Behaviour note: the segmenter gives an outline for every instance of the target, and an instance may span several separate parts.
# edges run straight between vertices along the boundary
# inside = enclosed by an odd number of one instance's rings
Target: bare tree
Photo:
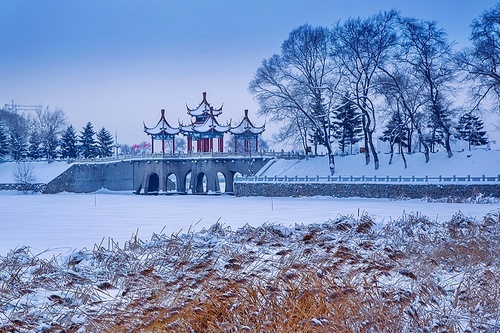
[[[332,56],[342,69],[343,74],[341,91],[347,92],[350,100],[361,111],[365,146],[365,156],[366,164],[370,164],[370,154],[373,155],[375,169],[379,169],[379,160],[373,137],[376,130],[377,96],[374,86],[374,80],[381,68],[386,64],[397,41],[397,36],[395,32],[395,25],[398,14],[394,10],[377,14],[367,19],[349,19],[343,24],[337,23],[333,31],[333,39]]]
[[[288,38],[282,45],[280,55],[274,55],[262,62],[249,86],[250,92],[254,94],[260,106],[260,115],[270,115],[272,121],[288,123],[288,126],[298,126],[304,133],[309,127],[321,136],[321,141],[327,150],[329,158],[329,166],[331,174],[335,173],[334,150],[330,139],[331,117],[333,96],[332,92],[336,85],[335,80],[338,80],[329,56],[330,32],[327,28],[303,25],[291,32]],[[299,117],[300,122],[296,123]]]
[[[444,30],[437,27],[436,22],[430,21],[423,21],[412,18],[402,18],[401,23],[402,39],[399,60],[407,63],[410,67],[410,71],[418,81],[422,83],[425,89],[424,95],[426,110],[428,114],[429,125],[433,129],[433,133],[443,133],[442,143],[446,150],[450,158],[453,155],[450,144],[451,132],[451,117],[453,113],[449,96],[455,77],[455,72],[452,65],[452,44],[448,41],[447,36]],[[435,139],[431,143],[433,146]]]
[[[19,185],[20,185],[22,190],[25,195],[32,187],[32,183],[37,180],[34,174],[34,166],[24,161],[16,163],[16,167],[13,171],[14,178]]]
[[[423,146],[426,164],[429,161],[430,151],[425,132],[425,117],[424,108],[426,100],[423,93],[425,88],[421,80],[417,80],[414,75],[410,75],[411,68],[403,63],[396,62],[389,68],[383,68],[384,75],[379,78],[377,89],[380,94],[384,96],[387,102],[387,109],[393,112],[397,112],[401,111],[409,121],[408,151],[411,152],[412,146],[412,138],[415,130],[418,140],[418,144]]]
[[[57,155],[57,149],[60,137],[67,125],[66,115],[62,109],[56,109],[52,112],[48,107],[36,111],[35,128],[40,138],[44,157],[50,160],[54,159]]]
[[[467,73],[467,77],[473,84],[472,93],[475,104],[473,108],[476,108],[487,96],[491,96],[496,102],[496,106],[500,108],[500,6],[500,2],[496,6],[486,11],[478,18],[473,21],[471,25],[472,29],[470,39],[472,43],[472,47],[465,49],[457,54],[456,60],[459,67]]]

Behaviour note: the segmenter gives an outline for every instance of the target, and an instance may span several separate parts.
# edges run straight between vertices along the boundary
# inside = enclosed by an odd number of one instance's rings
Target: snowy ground
[[[498,176],[500,172],[500,150],[476,150],[471,151],[455,152],[452,158],[448,158],[446,152],[441,152],[430,155],[430,160],[427,164],[422,153],[406,155],[407,166],[405,170],[403,161],[399,154],[395,154],[391,165],[389,165],[390,154],[379,154],[380,166],[379,170],[374,169],[373,162],[368,165],[365,164],[365,158],[363,154],[352,155],[335,158],[335,176],[371,176],[384,177],[388,175],[392,177],[402,176],[407,177],[415,176],[420,177],[436,177],[440,175],[444,177],[457,176]],[[325,177],[329,175],[328,161],[326,157],[320,157],[307,160],[276,160],[268,164],[268,168],[263,168],[257,176],[279,176],[295,177],[293,176]]]
[[[35,254],[52,248],[52,252],[65,252],[72,249],[91,248],[102,241],[107,242],[108,237],[121,244],[130,239],[132,234],[138,233],[140,238],[148,240],[153,233],[158,233],[163,230],[167,235],[191,228],[197,230],[210,226],[218,221],[234,230],[247,224],[258,226],[264,223],[274,223],[287,225],[315,223],[322,223],[342,215],[352,215],[356,217],[364,212],[370,213],[378,223],[400,218],[404,213],[419,212],[432,219],[447,220],[455,213],[460,211],[467,216],[483,216],[491,211],[499,209],[499,205],[491,204],[461,204],[429,203],[418,200],[392,201],[385,199],[365,199],[361,198],[343,199],[324,197],[302,198],[280,198],[217,196],[139,196],[124,192],[101,191],[93,194],[73,194],[65,193],[53,195],[23,195],[16,192],[0,192],[0,211],[5,212],[0,220],[2,239],[0,243],[0,256],[5,255],[9,250],[25,245],[32,247]]]

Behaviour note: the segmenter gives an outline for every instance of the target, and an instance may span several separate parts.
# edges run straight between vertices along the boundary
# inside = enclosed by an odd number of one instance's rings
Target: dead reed
[[[446,223],[439,223],[419,214],[410,214],[382,225],[377,223],[367,214],[360,217],[341,216],[321,224],[286,226],[267,224],[257,227],[246,226],[234,232],[218,222],[208,230],[171,235],[156,234],[147,242],[133,237],[122,249],[111,240],[94,248],[46,259],[31,253],[28,248],[20,248],[0,258],[0,332],[322,332],[499,332],[500,325],[500,263],[497,257],[500,246],[500,213],[496,212],[478,220],[458,214]]]

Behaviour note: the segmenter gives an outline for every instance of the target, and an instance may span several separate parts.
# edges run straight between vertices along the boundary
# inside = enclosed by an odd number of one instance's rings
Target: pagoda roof
[[[257,135],[263,133],[265,129],[265,123],[263,126],[259,127],[254,126],[253,124],[248,117],[248,110],[244,110],[244,117],[240,124],[234,127],[231,127],[230,132],[231,134],[238,135]]]
[[[197,133],[199,134],[210,133],[215,134],[213,133],[218,133],[223,134],[229,131],[231,127],[230,123],[225,125],[219,124],[215,117],[214,111],[212,107],[209,112],[207,117],[204,122],[200,124],[194,123],[188,125],[184,125],[180,124],[180,130],[185,134],[193,134]]]
[[[168,122],[165,117],[165,109],[161,109],[161,115],[160,119],[156,125],[157,126],[151,127],[147,127],[143,122],[144,126],[144,133],[145,131],[148,135],[159,136],[172,136],[177,134],[180,133],[180,129],[172,127]]]
[[[214,109],[207,100],[206,97],[206,92],[203,92],[203,96],[202,100],[198,105],[197,107],[192,109],[188,107],[187,103],[186,106],[188,115],[195,116],[200,116],[205,115],[211,112],[211,109],[213,109],[213,113],[215,117],[221,114],[223,105],[218,109]]]

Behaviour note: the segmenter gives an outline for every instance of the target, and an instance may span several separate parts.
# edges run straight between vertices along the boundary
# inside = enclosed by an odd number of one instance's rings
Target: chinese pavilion
[[[248,110],[245,110],[244,118],[237,126],[232,127],[230,123],[224,124],[220,124],[216,118],[222,114],[222,106],[217,109],[210,105],[206,97],[206,92],[203,92],[202,100],[197,107],[191,109],[186,103],[187,112],[191,117],[191,123],[186,125],[179,122],[179,127],[175,128],[170,125],[165,118],[165,110],[161,109],[161,116],[156,126],[149,128],[144,123],[144,132],[151,137],[151,141],[152,153],[154,153],[154,140],[161,140],[162,144],[162,152],[165,153],[165,140],[172,140],[172,153],[175,153],[175,139],[176,135],[181,134],[187,137],[187,153],[198,152],[218,152],[222,153],[224,149],[224,134],[230,134],[234,136],[235,152],[237,152],[238,140],[243,138],[244,142],[244,153],[250,152],[250,142],[255,140],[255,150],[258,151],[258,137],[265,129],[265,125],[261,127],[255,127],[248,117]],[[216,145],[213,144],[216,139]],[[195,146],[192,142],[196,142]]]
[[[143,121],[144,130],[147,134],[151,136],[152,144],[151,143],[152,154],[154,154],[154,140],[161,140],[162,144],[162,152],[165,152],[165,140],[172,140],[172,154],[175,150],[175,135],[180,133],[180,129],[172,127],[165,118],[165,111],[163,108],[161,111],[161,115],[160,119],[156,125],[156,126],[150,128],[146,126]]]
[[[235,142],[234,143],[234,149],[236,154],[238,146],[238,139],[244,139],[244,151],[245,153],[249,152],[250,148],[249,146],[251,141],[255,139],[255,151],[258,151],[258,136],[265,130],[265,126],[259,127],[255,127],[252,123],[248,117],[248,111],[246,108],[244,112],[244,117],[240,124],[235,127],[232,127],[229,132],[234,135]]]

